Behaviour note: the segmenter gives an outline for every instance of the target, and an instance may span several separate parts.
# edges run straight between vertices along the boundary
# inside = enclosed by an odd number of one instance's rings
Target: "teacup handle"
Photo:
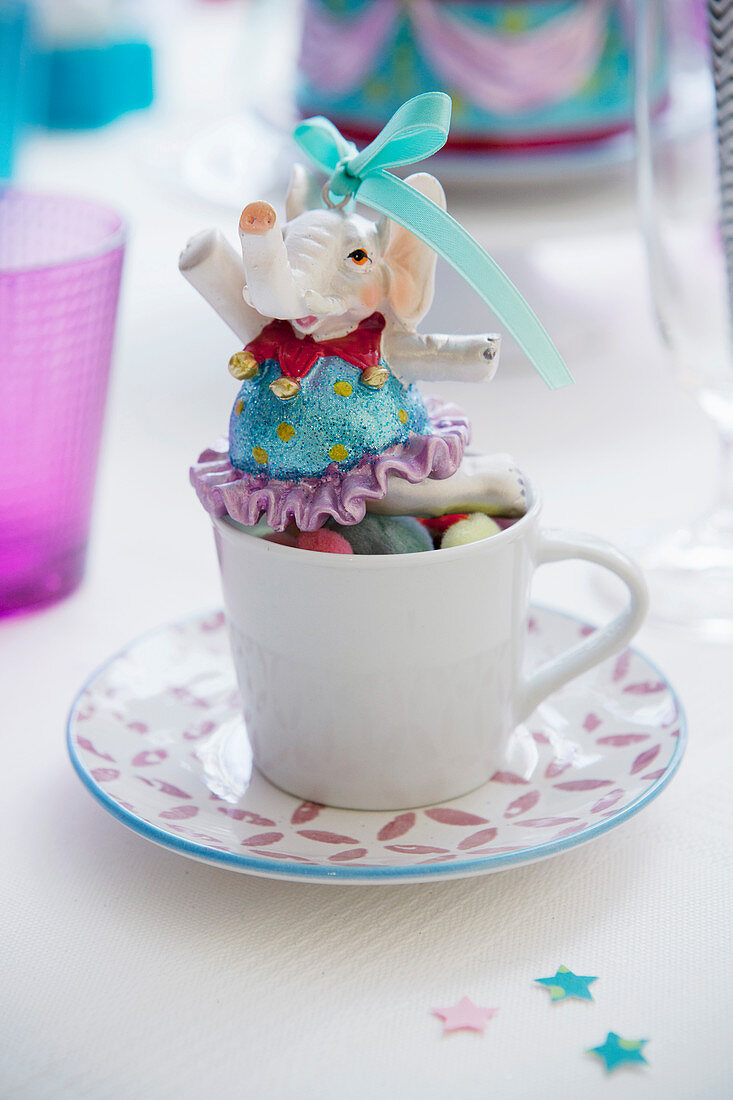
[[[551,530],[541,532],[536,554],[537,565],[571,559],[580,559],[602,566],[618,576],[627,586],[630,598],[627,608],[604,627],[599,629],[565,653],[546,662],[527,679],[520,690],[517,721],[524,721],[546,697],[563,685],[621,649],[637,631],[643,620],[648,606],[648,593],[646,583],[639,567],[621,552],[609,544],[590,536]]]

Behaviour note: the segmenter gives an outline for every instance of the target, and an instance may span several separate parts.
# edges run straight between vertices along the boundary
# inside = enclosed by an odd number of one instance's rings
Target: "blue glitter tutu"
[[[404,386],[392,373],[380,389],[361,383],[362,371],[337,355],[321,357],[302,379],[300,393],[285,402],[270,391],[269,384],[282,375],[276,359],[268,359],[260,363],[256,378],[243,382],[234,405],[229,426],[229,456],[233,468],[254,476],[293,481],[354,469],[365,458],[378,455],[396,444],[405,443],[412,435],[429,436],[434,431],[423,400],[415,385]]]

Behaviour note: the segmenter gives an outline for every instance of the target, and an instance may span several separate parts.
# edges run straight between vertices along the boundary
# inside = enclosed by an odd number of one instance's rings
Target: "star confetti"
[[[587,1049],[587,1053],[595,1054],[605,1062],[606,1071],[610,1072],[625,1064],[649,1064],[642,1053],[642,1048],[649,1040],[628,1040],[620,1038],[616,1033],[609,1032],[605,1041],[601,1046]]]
[[[565,966],[561,966],[553,977],[535,979],[535,981],[548,987],[553,1002],[570,998],[593,1001],[593,998],[588,987],[592,982],[596,981],[597,977],[576,975]]]
[[[498,1008],[488,1008],[475,1005],[468,997],[464,997],[455,1006],[433,1009],[432,1012],[443,1020],[443,1034],[457,1030],[468,1029],[483,1033],[488,1020],[492,1019],[498,1012]]]

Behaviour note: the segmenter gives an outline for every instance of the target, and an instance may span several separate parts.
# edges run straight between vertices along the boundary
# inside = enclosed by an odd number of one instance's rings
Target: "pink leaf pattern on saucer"
[[[137,776],[138,780],[152,787],[155,787],[163,793],[172,797],[189,799],[193,796],[172,784],[160,779],[152,778],[145,776]]]
[[[666,682],[660,681],[653,682],[645,681],[647,682],[635,683],[628,685],[623,689],[625,693],[640,695],[647,695],[656,694],[666,689]]]
[[[186,804],[162,811],[159,816],[162,818],[170,820],[178,820],[191,818],[197,815],[199,811],[198,807],[194,805]]]
[[[279,832],[268,832],[251,836],[242,840],[241,844],[245,846],[262,847],[276,843],[283,839],[283,833]]]
[[[205,721],[195,725],[190,729],[183,732],[183,738],[187,740],[199,740],[208,736],[215,731],[216,727],[215,723],[209,721]]]
[[[631,768],[630,774],[634,775],[646,768],[651,762],[655,760],[661,749],[661,745],[657,745],[646,750],[636,757]]]
[[[541,797],[540,790],[533,790],[519,797],[510,803],[504,812],[504,818],[516,817],[521,814],[529,812],[537,803]]]
[[[470,825],[483,824],[487,823],[487,819],[474,814],[448,807],[439,807],[425,810],[426,816],[440,823],[450,825]]]
[[[156,749],[158,750],[144,751],[137,754],[132,760],[132,766],[137,767],[152,766],[166,759],[167,755],[166,750]]]
[[[127,728],[133,730],[138,733],[145,734],[149,732],[149,728],[146,723],[141,722],[137,721],[127,723]]]
[[[77,743],[81,749],[85,751],[89,754],[94,755],[100,758],[114,763],[115,761],[113,757],[96,749],[92,743],[88,738],[79,736],[77,739]]]
[[[299,830],[299,835],[316,842],[330,844],[337,844],[358,843],[357,839],[353,837],[343,835],[333,832],[322,830]]]
[[[625,792],[621,788],[617,788],[612,791],[607,793],[592,806],[590,810],[591,813],[599,813],[610,808],[615,805],[618,801],[624,797]]]
[[[399,815],[382,827],[377,834],[377,840],[384,842],[395,839],[406,834],[415,824],[417,815],[413,812],[406,812]]]
[[[648,739],[649,735],[644,733],[628,733],[622,734],[605,736],[597,739],[597,744],[618,747],[625,747]]]
[[[244,821],[251,825],[268,826],[275,826],[276,822],[253,812],[237,808],[220,806],[218,812],[225,814],[237,821]]]
[[[626,649],[620,654],[615,663],[612,675],[612,679],[614,683],[618,683],[627,677],[632,657],[632,650]]]
[[[636,811],[665,784],[681,757],[684,739],[675,693],[643,656],[630,649],[554,695],[515,736],[531,748],[526,775],[514,755],[482,787],[450,803],[405,811],[365,812],[342,810],[295,798],[269,784],[257,771],[223,773],[210,780],[204,764],[208,744],[224,730],[239,738],[239,708],[224,618],[219,614],[164,628],[134,644],[99,671],[80,696],[70,718],[69,743],[75,767],[93,794],[130,827],[185,855],[250,873],[323,882],[424,880],[482,873],[542,858],[591,839]],[[535,607],[528,639],[528,660],[535,665],[574,643],[583,625],[556,612]]]
[[[315,819],[323,808],[321,804],[310,802],[302,802],[294,811],[291,817],[290,821],[293,825],[305,823]]]
[[[120,773],[117,769],[101,768],[92,769],[90,774],[94,780],[101,783],[104,782],[109,782],[120,777]]]
[[[549,779],[557,777],[571,767],[571,761],[567,760],[558,760],[552,759],[545,770],[545,778]]]
[[[457,848],[462,851],[475,848],[481,845],[487,845],[494,840],[498,833],[498,828],[488,828],[479,831],[465,838],[458,843]]]

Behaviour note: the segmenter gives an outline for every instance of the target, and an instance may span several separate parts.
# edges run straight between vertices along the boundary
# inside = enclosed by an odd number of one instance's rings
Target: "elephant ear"
[[[286,220],[290,221],[308,210],[322,207],[319,185],[308,169],[299,163],[294,163],[292,170],[285,203],[286,211]]]
[[[432,302],[434,294],[435,270],[437,257],[434,251],[418,237],[397,223],[390,221],[385,260],[390,273],[388,299],[397,318],[409,329],[414,329],[427,312]],[[427,173],[417,173],[407,177],[406,182],[442,208],[446,208],[445,194],[439,181]]]

